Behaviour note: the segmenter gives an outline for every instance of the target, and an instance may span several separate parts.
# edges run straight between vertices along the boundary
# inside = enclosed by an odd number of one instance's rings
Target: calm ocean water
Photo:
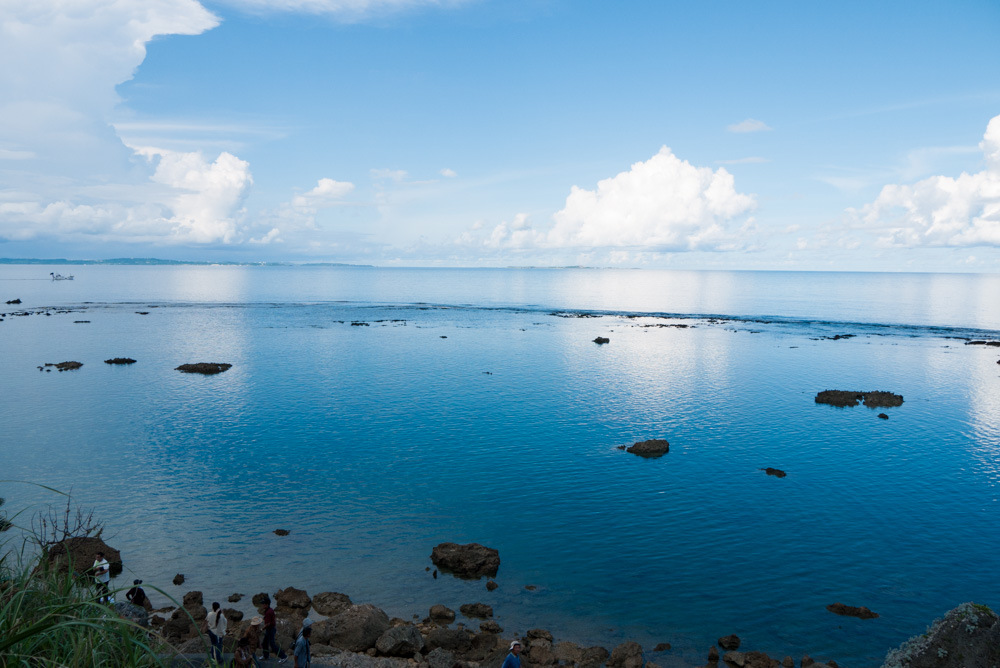
[[[622,639],[673,644],[671,652],[648,655],[662,665],[698,665],[718,637],[736,632],[749,650],[835,659],[848,668],[879,666],[886,652],[962,601],[1000,606],[1000,348],[965,344],[963,338],[1000,339],[1000,275],[971,275],[565,270],[463,270],[314,267],[76,267],[0,266],[0,302],[19,297],[33,315],[0,321],[0,465],[5,480],[29,480],[65,490],[107,522],[110,543],[122,550],[127,572],[177,595],[198,588],[211,600],[288,586],[345,593],[400,617],[425,616],[430,604],[490,603],[506,635],[544,626],[563,639],[611,647]],[[499,589],[428,572],[430,548],[441,541],[480,542],[500,550]],[[820,389],[888,389],[906,398],[884,421],[866,407],[839,409],[813,402]],[[12,508],[40,509],[61,500],[33,486],[2,483],[0,493]],[[645,461],[616,448],[646,438],[667,438],[670,453]],[[234,368],[213,378],[182,374],[173,367],[195,361],[230,362]],[[832,615],[824,607],[833,602],[868,606],[882,616],[866,621]],[[85,363],[79,371],[44,373],[36,366],[68,359]],[[139,360],[127,368],[102,364],[117,355]],[[73,282],[44,281],[49,271],[76,274]],[[785,479],[766,476],[763,466],[784,469]],[[178,571],[188,576],[183,588],[168,583]]]

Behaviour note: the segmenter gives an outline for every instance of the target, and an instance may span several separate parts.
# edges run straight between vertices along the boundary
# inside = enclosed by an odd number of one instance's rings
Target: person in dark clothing
[[[142,580],[136,578],[133,582],[133,586],[126,594],[126,599],[132,604],[143,608],[147,599],[144,591],[140,585],[142,584]]]
[[[266,597],[264,603],[265,610],[263,612],[264,634],[262,643],[263,657],[266,661],[272,651],[278,656],[279,661],[284,661],[287,657],[283,649],[279,647],[276,641],[276,616],[271,604],[270,598]]]

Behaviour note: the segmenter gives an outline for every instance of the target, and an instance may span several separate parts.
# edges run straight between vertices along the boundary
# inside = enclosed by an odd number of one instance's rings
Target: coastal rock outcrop
[[[144,607],[125,602],[118,602],[114,604],[115,612],[121,617],[138,625],[147,628],[150,624],[147,610]]]
[[[378,640],[390,627],[389,619],[385,612],[370,603],[361,605],[354,605],[329,619],[313,624],[313,636],[317,643],[354,652],[363,652],[374,647]]]
[[[65,361],[58,363],[45,363],[44,367],[55,367],[59,372],[80,369],[84,364],[76,361]]]
[[[385,631],[376,641],[375,648],[379,653],[387,656],[404,657],[412,657],[424,648],[424,640],[417,628],[408,624],[392,627]]]
[[[476,603],[460,605],[460,612],[465,616],[471,618],[489,619],[493,617],[493,608],[485,603]]]
[[[220,373],[229,369],[233,366],[228,363],[213,363],[202,362],[198,363],[194,363],[182,364],[174,369],[186,373],[196,373],[206,375],[212,375]]]
[[[969,602],[958,606],[934,622],[926,634],[914,637],[888,653],[881,668],[989,668],[1000,665],[1000,617],[988,607]]]
[[[345,594],[333,592],[323,592],[315,595],[312,599],[312,607],[319,613],[327,617],[331,617],[341,613],[353,605],[350,597]]]
[[[135,359],[124,357],[118,357],[110,359],[104,360],[105,363],[111,365],[128,365],[136,363]]]
[[[280,590],[274,594],[275,610],[277,615],[299,617],[303,618],[307,616],[312,601],[305,590],[297,589],[293,587],[290,587]]]
[[[737,650],[740,646],[742,640],[737,636],[733,634],[726,636],[718,638],[718,645],[723,649],[729,651]]]
[[[607,661],[608,668],[642,668],[643,662],[642,646],[633,641],[627,641],[616,646],[612,651],[610,656]]]
[[[459,577],[474,579],[484,576],[495,577],[500,565],[499,551],[476,543],[461,545],[454,543],[446,542],[433,547],[431,558],[432,562],[442,570],[448,570]]]
[[[660,457],[669,451],[669,444],[667,440],[663,439],[651,439],[641,442],[637,442],[626,448],[627,452],[646,458],[655,458]]]
[[[97,551],[103,552],[109,564],[109,574],[113,577],[122,572],[123,566],[120,552],[106,544],[100,537],[76,537],[67,539],[48,548],[46,556],[49,566],[61,572],[69,571],[80,573],[89,572],[96,558]]]
[[[456,664],[456,660],[453,653],[443,648],[438,647],[428,653],[425,660],[430,668],[455,668]]]
[[[844,616],[851,616],[863,619],[868,619],[879,618],[878,614],[863,606],[859,607],[851,606],[837,602],[826,606],[827,610],[836,614]]]
[[[815,398],[815,403],[827,404],[839,407],[848,407],[857,406],[860,401],[869,408],[894,407],[902,405],[904,401],[902,396],[887,391],[871,391],[865,392],[859,391],[825,390],[818,393]]]

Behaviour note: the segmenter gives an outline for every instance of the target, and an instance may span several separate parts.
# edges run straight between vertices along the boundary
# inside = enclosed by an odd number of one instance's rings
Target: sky
[[[699,269],[1000,272],[1000,1],[804,2],[527,0],[0,0],[0,257],[95,259],[142,257],[205,261],[337,262],[395,266],[582,266]]]

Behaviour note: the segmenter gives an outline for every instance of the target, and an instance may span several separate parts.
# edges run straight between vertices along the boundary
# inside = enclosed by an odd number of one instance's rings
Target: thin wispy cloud
[[[772,128],[762,121],[755,119],[749,118],[738,123],[727,126],[727,131],[734,133],[752,133],[772,130]]]
[[[729,165],[752,164],[758,164],[771,162],[769,159],[757,156],[751,156],[749,157],[726,160],[721,160],[717,161],[717,164]]]
[[[445,9],[466,4],[473,0],[221,0],[224,4],[253,13],[295,12],[329,16],[342,21],[351,22],[425,8],[440,8]]]

